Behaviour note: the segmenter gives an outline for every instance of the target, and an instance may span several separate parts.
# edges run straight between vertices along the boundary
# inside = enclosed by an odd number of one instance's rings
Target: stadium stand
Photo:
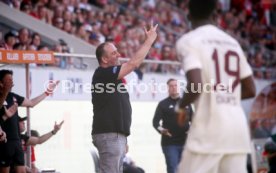
[[[20,10],[36,19],[53,26],[61,30],[95,46],[107,40],[112,41],[117,45],[123,57],[131,57],[140,44],[144,39],[143,31],[141,29],[148,21],[152,20],[160,25],[159,37],[147,58],[153,60],[164,60],[177,61],[174,44],[178,37],[189,30],[189,23],[187,19],[187,0],[183,1],[163,1],[159,0],[139,1],[127,1],[117,0],[101,1],[93,0],[71,1],[39,0],[37,1],[25,0],[20,3],[19,1],[3,1],[11,7]],[[217,19],[217,23],[231,35],[239,40],[243,48],[254,71],[255,77],[265,79],[272,79],[276,78],[276,74],[275,70],[276,64],[276,55],[275,8],[275,4],[269,3],[271,1],[244,1],[240,3],[233,1],[229,4],[224,3],[227,2],[222,0],[218,3]],[[176,73],[181,73],[179,66],[151,64],[145,68],[147,72]],[[37,32],[44,38],[47,32]],[[54,45],[52,50],[57,50],[60,45]],[[33,45],[28,48],[32,49]],[[69,49],[73,46],[69,46]],[[59,50],[58,52],[64,52]]]

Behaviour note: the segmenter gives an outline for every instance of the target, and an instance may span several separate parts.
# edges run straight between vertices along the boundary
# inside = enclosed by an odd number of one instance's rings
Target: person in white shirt
[[[252,71],[248,63],[240,45],[236,40],[213,24],[214,14],[216,8],[217,0],[190,0],[189,5],[189,16],[192,26],[192,30],[188,33],[184,35],[177,41],[176,46],[178,57],[186,74],[188,82],[184,97],[180,100],[178,115],[179,124],[185,117],[185,106],[195,102],[195,111],[183,154],[178,169],[178,173],[246,173],[246,161],[247,155],[250,151],[250,143],[249,130],[246,117],[240,103],[242,99],[254,97],[256,91],[252,75]]]

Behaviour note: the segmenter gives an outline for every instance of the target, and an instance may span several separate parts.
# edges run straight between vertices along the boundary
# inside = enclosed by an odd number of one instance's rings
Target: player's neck
[[[198,21],[193,21],[192,24],[193,29],[195,29],[202,26],[207,25],[214,25],[214,23],[212,21],[208,20],[196,20]]]

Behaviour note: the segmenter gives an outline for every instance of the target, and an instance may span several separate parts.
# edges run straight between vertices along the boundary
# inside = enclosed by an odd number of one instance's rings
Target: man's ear
[[[108,61],[106,56],[102,56],[101,62],[104,64],[106,64]]]

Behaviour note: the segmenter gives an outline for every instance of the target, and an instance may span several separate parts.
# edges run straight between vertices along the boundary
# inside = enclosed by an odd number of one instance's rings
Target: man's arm
[[[0,142],[4,141],[5,143],[7,141],[6,136],[6,134],[2,129],[0,125]]]
[[[129,61],[123,64],[122,65],[121,69],[118,76],[118,79],[121,79],[128,74],[140,66],[140,65],[148,53],[151,47],[157,36],[156,30],[158,26],[158,25],[153,26],[151,23],[151,26],[149,30],[144,29],[147,38],[146,40],[140,48]]]
[[[246,99],[250,98],[255,97],[256,93],[256,87],[252,76],[248,76],[250,77],[247,77],[241,80],[241,99]]]
[[[62,123],[56,124],[56,123],[55,121],[54,129],[51,131],[39,137],[35,137],[31,136],[26,143],[26,145],[34,145],[41,144],[45,142],[49,139],[59,131],[64,121],[60,122]]]
[[[3,121],[5,121],[9,118],[10,118],[16,113],[18,106],[19,105],[15,102],[14,104],[7,109],[4,105],[4,109],[3,107],[4,111],[4,115],[1,116],[3,117],[1,117]]]
[[[29,99],[25,98],[22,104],[21,105],[21,106],[28,107],[33,107],[39,103],[47,97],[47,95],[45,92],[40,95],[32,99]]]
[[[35,106],[43,100],[48,96],[53,93],[55,89],[59,82],[60,81],[56,81],[54,82],[50,82],[48,85],[47,90],[40,95],[30,100],[30,99],[25,98],[23,102],[20,106],[29,107],[33,107]]]
[[[159,103],[156,109],[152,122],[154,128],[160,133],[160,130],[157,128],[160,127],[160,123],[162,112],[160,107],[160,103]]]
[[[52,131],[49,132],[39,137],[30,136],[26,144],[27,145],[34,145],[41,144],[45,142],[53,136],[53,135]]]
[[[160,134],[165,135],[170,137],[172,136],[168,129],[165,128],[160,125],[160,122],[162,119],[163,112],[161,106],[159,102],[157,109],[156,107],[156,111],[153,119],[153,125],[154,127]]]

